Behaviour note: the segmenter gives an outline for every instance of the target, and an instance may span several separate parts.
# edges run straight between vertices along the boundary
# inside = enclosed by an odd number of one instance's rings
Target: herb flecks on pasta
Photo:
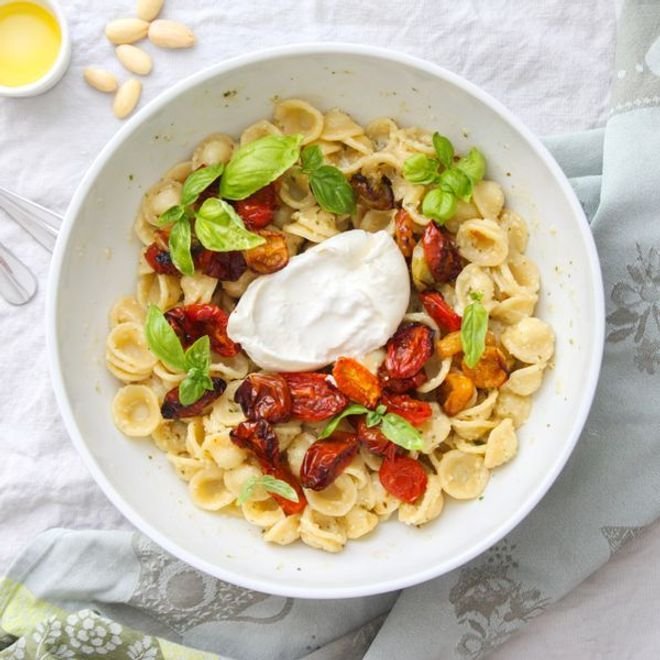
[[[541,287],[538,269],[525,254],[529,233],[524,219],[507,207],[503,187],[486,177],[486,161],[476,146],[459,155],[448,137],[415,127],[401,128],[391,119],[376,119],[363,127],[338,108],[324,113],[302,99],[278,101],[272,118],[249,125],[237,139],[223,133],[211,134],[194,149],[189,160],[173,165],[145,195],[135,221],[135,232],[142,245],[135,296],[124,296],[113,306],[105,356],[109,371],[122,383],[111,405],[116,427],[128,437],[151,437],[187,485],[194,504],[210,512],[240,513],[248,522],[262,528],[265,541],[286,546],[299,540],[311,547],[337,553],[350,541],[369,534],[395,513],[403,524],[419,526],[440,516],[447,496],[456,500],[480,498],[493,470],[513,460],[518,450],[517,430],[525,422],[554,352],[554,331],[534,315]],[[413,289],[409,309],[386,344],[364,356],[344,356],[315,372],[271,373],[260,370],[226,332],[230,313],[253,281],[287,267],[292,258],[317,244],[351,229],[390,234],[407,262]]]

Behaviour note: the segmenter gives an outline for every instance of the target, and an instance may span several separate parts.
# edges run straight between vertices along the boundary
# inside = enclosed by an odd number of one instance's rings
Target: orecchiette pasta
[[[363,127],[341,108],[322,112],[304,99],[276,100],[273,115],[246,126],[238,138],[219,132],[207,136],[145,192],[136,215],[133,230],[140,243],[135,294],[119,298],[109,313],[110,329],[104,346],[107,369],[121,382],[110,408],[117,428],[129,437],[150,437],[187,486],[191,501],[205,511],[238,516],[259,527],[264,541],[283,546],[298,542],[329,552],[338,552],[351,540],[369,535],[380,523],[394,517],[406,525],[420,526],[440,517],[446,496],[462,501],[482,496],[491,471],[512,460],[518,451],[517,430],[530,415],[533,394],[541,387],[545,370],[552,365],[555,341],[551,326],[534,316],[542,282],[536,265],[525,253],[530,233],[524,219],[505,205],[504,188],[493,180],[475,181],[468,199],[456,199],[455,211],[439,230],[422,210],[432,186],[413,182],[405,159],[422,154],[437,158],[432,131],[416,127],[400,127],[390,118],[377,118]],[[348,388],[336,363],[321,366],[315,374],[320,391],[327,386],[340,402],[333,415],[350,404],[362,405],[337,422],[335,440],[351,445],[336,475],[331,461],[322,465],[331,477],[320,490],[304,479],[315,452],[306,453],[325,429],[331,416],[320,418],[331,395],[307,418],[300,414],[289,375],[265,372],[232,340],[227,319],[257,277],[252,254],[230,245],[226,262],[208,246],[200,229],[199,208],[207,198],[219,197],[226,180],[217,178],[187,206],[191,232],[189,251],[194,271],[178,273],[176,256],[169,253],[172,231],[162,214],[181,202],[183,188],[190,189],[189,176],[204,167],[228,163],[237,152],[254,154],[262,137],[300,134],[308,152],[295,152],[296,162],[261,189],[244,190],[246,197],[227,199],[250,232],[283,235],[289,259],[348,229],[388,233],[403,251],[413,286],[405,315],[396,314],[403,333],[410,324],[426,339],[402,351],[412,369],[395,374],[400,346],[394,339],[353,357],[367,369],[352,365],[364,391]],[[343,211],[330,212],[313,176],[320,156],[324,166],[334,166],[346,180],[339,193],[356,199]],[[185,353],[157,350],[146,341],[145,320],[153,315],[152,304],[164,313]],[[468,314],[477,308],[476,299],[484,308],[485,351],[472,367],[462,331]],[[182,393],[202,371],[205,379],[204,398],[184,407]],[[203,333],[209,336],[210,352],[198,367],[186,351]],[[440,276],[433,249],[457,265],[450,277]],[[392,427],[415,437],[414,452],[409,446]],[[258,414],[253,398],[272,399]],[[317,395],[312,386],[297,393],[298,399]],[[213,277],[228,262],[226,281]],[[416,483],[406,471],[416,461]],[[431,242],[440,233],[442,249]],[[300,496],[295,502],[287,483]],[[277,138],[261,143],[272,148]],[[263,259],[273,255],[264,246]]]

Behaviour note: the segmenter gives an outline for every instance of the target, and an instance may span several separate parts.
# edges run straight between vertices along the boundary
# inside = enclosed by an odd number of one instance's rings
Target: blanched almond
[[[132,45],[125,44],[117,46],[115,50],[117,56],[119,60],[126,69],[138,75],[147,75],[151,72],[153,64],[151,56],[140,48]]]
[[[140,97],[142,86],[139,80],[132,78],[121,85],[116,94],[113,104],[113,112],[117,118],[122,119],[126,117],[135,109]]]
[[[154,21],[149,25],[148,36],[150,41],[155,45],[164,48],[188,48],[194,45],[196,40],[195,36],[191,29],[181,23],[169,20],[160,19]]]
[[[164,4],[164,0],[137,0],[137,16],[141,19],[149,22],[154,20],[160,12]]]
[[[136,18],[115,19],[107,24],[105,30],[106,37],[113,43],[118,44],[126,44],[138,41],[146,37],[149,29],[149,23],[143,20]]]
[[[90,86],[99,91],[108,93],[116,91],[118,87],[118,82],[116,76],[111,72],[102,68],[92,67],[85,67],[83,74],[85,80]]]

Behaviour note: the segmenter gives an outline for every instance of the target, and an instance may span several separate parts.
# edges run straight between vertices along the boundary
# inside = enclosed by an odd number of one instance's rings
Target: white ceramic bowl
[[[587,221],[563,173],[538,140],[497,101],[461,78],[432,64],[388,51],[355,46],[326,44],[288,47],[240,57],[208,69],[171,88],[130,120],[102,151],[74,195],[58,240],[49,281],[48,330],[53,384],[68,431],[97,482],[126,517],[161,546],[198,569],[244,587],[281,595],[321,598],[351,597],[390,591],[430,579],[463,564],[496,542],[528,514],[555,480],[576,443],[591,403],[599,371],[603,338],[603,294],[598,259]],[[186,158],[199,140],[215,130],[238,135],[243,127],[271,114],[274,97],[303,97],[323,109],[340,106],[362,122],[387,114],[404,125],[417,125],[447,133],[459,151],[476,144],[488,158],[489,176],[503,184],[508,202],[527,218],[532,232],[528,253],[541,268],[543,287],[538,313],[557,331],[556,364],[535,399],[532,415],[520,432],[520,453],[511,463],[495,471],[482,501],[448,502],[440,518],[421,529],[409,528],[392,519],[364,540],[350,542],[342,553],[332,556],[299,544],[283,548],[263,543],[258,529],[242,520],[196,509],[162,453],[149,442],[127,439],[113,427],[109,406],[118,384],[105,370],[103,355],[109,309],[117,297],[134,291],[139,244],[132,236],[133,221],[142,194],[171,165]]]
[[[51,89],[62,77],[69,66],[71,55],[71,40],[65,15],[58,0],[28,0],[33,4],[39,5],[47,9],[55,16],[61,31],[61,43],[58,55],[51,68],[40,79],[28,84],[14,87],[0,85],[0,97],[27,97],[39,95]],[[0,0],[0,6],[7,4],[16,0]]]

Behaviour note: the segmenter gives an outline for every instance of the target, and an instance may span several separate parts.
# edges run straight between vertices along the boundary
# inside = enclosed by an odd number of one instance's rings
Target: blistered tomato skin
[[[416,243],[413,231],[414,224],[412,219],[408,212],[403,209],[399,209],[395,216],[395,220],[394,237],[397,245],[405,258],[411,258]]]
[[[234,357],[242,348],[230,339],[227,334],[228,314],[215,304],[193,304],[173,308],[165,312],[165,317],[168,321],[185,347],[192,345],[196,340],[205,335],[209,336],[212,350],[224,357]]]
[[[386,490],[395,497],[407,503],[413,503],[425,492],[428,480],[427,473],[418,461],[407,456],[386,456],[379,470],[379,476],[381,483]]]
[[[348,465],[356,454],[359,448],[359,443],[357,435],[343,432],[336,432],[327,439],[317,441],[309,447],[303,459],[301,470],[301,482],[303,487],[317,491],[325,489],[332,484],[337,477]]]
[[[361,363],[351,358],[341,357],[335,362],[332,373],[339,390],[350,399],[355,402],[369,408],[375,407],[381,395],[381,386],[377,378]]]
[[[356,429],[358,439],[368,450],[377,455],[384,456],[392,454],[397,452],[397,446],[386,438],[377,426],[371,427],[367,427],[365,417],[360,417],[357,422]]]
[[[251,195],[245,199],[234,203],[235,210],[242,219],[245,224],[246,228],[252,231],[266,227],[272,221],[275,212],[278,206],[278,200],[274,184],[269,185]]]
[[[429,315],[438,325],[442,329],[446,332],[453,332],[461,329],[462,319],[445,300],[443,296],[438,292],[432,291],[428,291],[418,294],[424,308]]]
[[[161,414],[164,419],[176,419],[193,417],[201,415],[208,406],[221,396],[226,387],[225,381],[220,378],[212,378],[214,389],[204,393],[200,399],[194,403],[187,406],[182,405],[179,400],[179,390],[178,386],[169,391],[165,396],[161,409]]]
[[[300,372],[296,373],[281,373],[289,386],[292,400],[292,410],[293,416],[303,421],[310,422],[322,421],[339,413],[349,404],[348,399],[336,388],[329,382],[325,374],[313,372]]]
[[[283,377],[277,374],[260,374],[256,373],[248,376],[239,387],[234,395],[234,399],[241,407],[247,418],[252,421],[263,419],[272,423],[284,422],[290,418],[292,410],[292,403],[291,396],[287,382]]]
[[[262,229],[256,232],[267,241],[265,244],[256,247],[245,251],[244,255],[247,266],[253,271],[260,274],[267,274],[275,272],[285,267],[289,260],[289,254],[286,240],[284,235],[280,232]]]
[[[276,433],[270,424],[264,418],[257,421],[252,421],[242,422],[230,432],[230,438],[234,444],[253,453],[260,462],[263,469],[270,471],[280,467],[280,455],[279,442]]]
[[[217,252],[208,250],[200,246],[192,250],[194,263],[196,268],[206,275],[224,281],[235,281],[239,279],[247,269],[247,265],[243,254],[239,251]]]
[[[422,238],[422,245],[426,262],[435,281],[441,283],[455,280],[462,270],[462,260],[451,236],[445,231],[439,228],[433,221],[427,225]]]
[[[400,379],[392,377],[388,371],[384,364],[378,369],[378,377],[383,390],[393,393],[405,393],[416,389],[421,385],[428,381],[428,377],[423,368],[416,374],[410,378]]]
[[[432,409],[428,403],[414,398],[405,394],[392,394],[385,392],[381,399],[381,403],[386,406],[388,412],[396,414],[405,419],[414,426],[419,426],[432,417]]]
[[[350,183],[361,203],[369,208],[377,210],[387,210],[394,208],[394,196],[390,179],[384,175],[377,179],[373,177],[368,177],[359,172],[351,176]]]
[[[419,323],[402,324],[386,345],[386,352],[385,367],[390,375],[395,378],[411,378],[417,374],[432,355],[434,350],[434,331],[426,325]]]
[[[298,496],[298,501],[296,502],[287,499],[274,493],[269,493],[272,498],[276,500],[287,516],[294,515],[303,511],[307,505],[307,501],[302,488],[298,481],[289,471],[284,465],[274,469],[264,471],[278,479],[284,481],[294,488]]]
[[[158,274],[177,275],[181,274],[173,264],[169,251],[160,247],[157,242],[155,242],[148,246],[144,253],[145,259],[157,275]]]

